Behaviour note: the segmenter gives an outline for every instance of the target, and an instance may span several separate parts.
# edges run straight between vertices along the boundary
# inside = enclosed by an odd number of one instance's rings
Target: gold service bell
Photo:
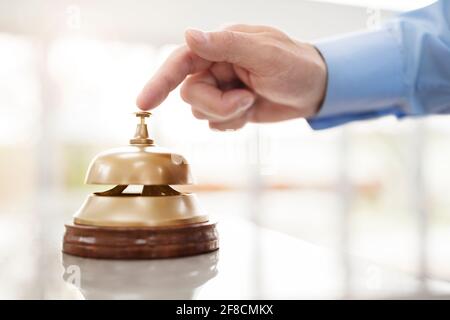
[[[176,191],[169,185],[185,185],[193,183],[189,165],[182,156],[156,146],[149,137],[145,118],[150,116],[150,112],[137,112],[136,116],[140,118],[134,138],[130,140],[130,146],[112,149],[99,154],[94,158],[89,167],[86,178],[86,184],[116,185],[111,190],[91,194],[75,214],[73,223],[67,224],[63,242],[63,252],[81,257],[120,259],[145,259],[187,256],[218,250],[218,237],[216,226],[200,208],[195,195]],[[140,192],[127,192],[132,187],[140,186]]]

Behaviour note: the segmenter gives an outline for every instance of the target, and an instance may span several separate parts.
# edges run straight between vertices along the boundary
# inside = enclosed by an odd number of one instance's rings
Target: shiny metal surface
[[[89,167],[86,178],[86,184],[126,185],[166,185],[189,184],[193,184],[193,179],[190,173],[189,165],[184,157],[178,154],[172,153],[163,148],[152,146],[133,146],[135,145],[108,150],[98,155],[94,158]]]
[[[171,185],[192,184],[193,180],[191,176],[189,166],[185,158],[180,155],[154,145],[153,140],[149,138],[148,130],[144,119],[152,115],[148,112],[139,111],[134,114],[141,119],[137,125],[135,135],[130,141],[130,146],[126,147],[112,149],[99,154],[94,158],[89,167],[86,178],[86,184],[128,185]]]
[[[94,158],[89,167],[86,177],[86,184],[116,185],[113,189],[100,193],[90,195],[75,215],[73,221],[77,224],[111,227],[148,227],[177,225],[204,222],[208,221],[208,217],[201,212],[194,194],[179,193],[171,189],[169,185],[184,185],[194,183],[185,157],[154,145],[148,134],[145,118],[150,116],[150,112],[136,112],[136,116],[140,118],[140,122],[137,126],[134,138],[130,140],[130,146],[112,149],[99,154]],[[142,194],[122,194],[128,185],[144,185]]]
[[[196,196],[192,194],[181,194],[173,196],[147,196],[135,195],[117,196],[106,196],[90,195],[74,216],[74,222],[78,224],[97,226],[107,226],[136,227],[149,226],[147,227],[178,225],[182,224],[204,222],[208,221],[208,217],[204,214],[198,204]]]
[[[153,145],[153,140],[149,138],[149,136],[147,126],[145,123],[145,118],[149,117],[152,114],[149,112],[139,111],[141,112],[135,112],[135,115],[140,118],[140,123],[137,125],[135,134],[133,139],[130,139],[130,144],[135,145]]]

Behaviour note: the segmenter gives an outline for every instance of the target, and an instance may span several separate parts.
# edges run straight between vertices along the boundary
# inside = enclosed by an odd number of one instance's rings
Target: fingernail
[[[208,39],[207,38],[207,34],[201,31],[202,30],[192,29],[188,29],[187,32],[191,38],[192,37],[196,42],[201,43],[206,43]]]
[[[255,100],[251,97],[241,99],[238,103],[238,108],[241,109],[247,109],[253,105],[254,101]]]

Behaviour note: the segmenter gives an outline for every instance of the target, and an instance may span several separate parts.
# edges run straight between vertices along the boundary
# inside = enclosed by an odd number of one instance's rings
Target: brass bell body
[[[175,154],[155,146],[131,146],[123,148],[118,148],[102,153],[95,158],[89,167],[86,178],[86,184],[97,184],[122,186],[137,185],[142,186],[142,193],[124,193],[125,188],[119,192],[102,192],[90,195],[75,216],[75,223],[102,226],[151,226],[172,225],[190,222],[203,222],[208,220],[199,207],[195,195],[191,194],[173,192],[164,195],[164,190],[159,191],[157,186],[182,185],[193,184],[188,163],[181,155]],[[146,189],[154,192],[149,195],[144,194]]]
[[[130,231],[130,234],[136,234],[135,230],[143,230],[149,232],[158,232],[159,228],[171,228],[172,232],[179,226],[189,231],[191,226],[193,233],[197,232],[195,228],[199,227],[203,228],[202,234],[210,240],[217,237],[215,230],[215,224],[210,223],[207,215],[202,211],[194,194],[178,192],[170,186],[175,185],[186,185],[194,183],[185,157],[156,146],[148,136],[147,126],[144,119],[151,114],[144,112],[139,112],[135,114],[142,119],[137,126],[135,137],[130,140],[130,145],[126,147],[111,149],[96,156],[90,164],[86,177],[86,184],[113,185],[113,188],[106,191],[90,194],[74,217],[74,225],[69,227],[79,229],[83,226],[90,227],[96,227],[99,232],[107,230],[111,232],[119,230]],[[76,254],[69,241],[76,241],[75,245],[80,245],[81,234],[78,239],[66,232],[64,252]],[[217,248],[217,240],[214,245],[208,245],[208,250],[204,249],[199,252],[207,252]],[[130,186],[142,188],[137,192],[127,192]],[[113,234],[108,241],[114,240]],[[209,228],[206,233],[205,224]],[[85,256],[93,256],[85,254],[77,254]],[[181,251],[178,255],[184,255]]]

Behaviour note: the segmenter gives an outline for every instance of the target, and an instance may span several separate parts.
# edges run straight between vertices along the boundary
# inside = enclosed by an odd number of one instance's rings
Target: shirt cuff
[[[404,87],[402,73],[403,63],[400,48],[394,37],[387,28],[375,31],[355,33],[338,38],[321,41],[315,44],[326,62],[328,70],[328,75],[326,95],[319,113],[308,121],[313,129],[321,129],[338,125],[350,121],[366,119],[388,114],[404,115],[403,106]]]

